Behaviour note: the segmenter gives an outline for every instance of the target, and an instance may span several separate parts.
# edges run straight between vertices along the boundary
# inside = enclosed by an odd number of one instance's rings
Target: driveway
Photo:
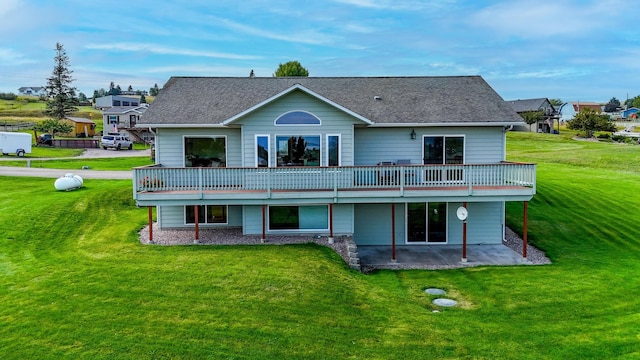
[[[84,179],[132,179],[132,171],[108,171],[86,170],[52,169],[24,167],[12,167],[0,166],[0,176],[18,176],[33,177],[58,178],[68,173],[72,173],[80,176]],[[150,149],[142,150],[120,150],[86,149],[84,153],[79,156],[66,158],[65,159],[101,158],[124,157],[139,157],[150,156]],[[13,156],[1,156],[0,161],[17,160],[22,160],[26,162],[29,160],[54,160],[47,158],[21,158]]]

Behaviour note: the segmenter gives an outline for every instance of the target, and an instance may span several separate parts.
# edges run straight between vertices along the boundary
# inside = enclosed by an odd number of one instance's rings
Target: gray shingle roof
[[[525,112],[542,110],[548,107],[554,108],[550,103],[547,98],[537,98],[533,99],[510,100],[506,102],[518,113]]]
[[[455,77],[306,77],[227,78],[223,77],[172,77],[164,86],[138,124],[165,125],[185,124],[210,125],[219,124],[299,84],[317,95],[341,106],[376,124],[403,124],[518,123],[523,121],[516,113],[480,76],[459,76]]]

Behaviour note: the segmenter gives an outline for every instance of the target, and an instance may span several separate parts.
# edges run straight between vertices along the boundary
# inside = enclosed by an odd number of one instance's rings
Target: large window
[[[424,136],[424,164],[463,164],[464,158],[464,137],[460,136]]]
[[[320,136],[312,135],[300,135],[298,136],[276,136],[277,152],[277,166],[320,166]]]
[[[269,206],[269,230],[328,230],[328,205],[319,205],[317,206]]]
[[[407,203],[407,243],[447,243],[447,203],[441,202],[432,202],[428,203]]]
[[[455,165],[464,163],[464,136],[424,136],[423,145],[423,157],[425,165]],[[463,180],[464,176],[462,167],[454,167],[446,169],[426,169],[424,178],[426,182],[459,182]]]
[[[228,208],[224,205],[199,205],[198,208],[198,224],[228,224],[227,214]],[[195,224],[195,206],[185,206],[185,224]]]
[[[184,145],[185,167],[226,167],[226,141],[225,137],[184,137]]]

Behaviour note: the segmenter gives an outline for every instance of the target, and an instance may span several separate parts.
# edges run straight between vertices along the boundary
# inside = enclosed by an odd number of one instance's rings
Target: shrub
[[[17,97],[17,95],[13,93],[0,93],[0,99],[7,100],[15,100]]]

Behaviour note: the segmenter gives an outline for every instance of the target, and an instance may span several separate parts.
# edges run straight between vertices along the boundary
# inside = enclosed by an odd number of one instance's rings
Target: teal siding
[[[269,151],[270,161],[272,165],[276,163],[275,140],[275,135],[321,135],[321,165],[326,166],[327,162],[325,154],[326,148],[326,135],[341,134],[341,158],[343,166],[353,165],[353,125],[361,121],[311,96],[300,91],[296,91],[233,122],[234,125],[242,125],[242,137],[244,153],[243,166],[253,167],[256,163],[256,148],[255,139],[256,135],[270,135],[270,147]],[[321,120],[321,125],[295,125],[290,126],[280,125],[274,125],[274,121],[283,114],[294,110],[301,110],[311,113]]]
[[[354,241],[359,245],[391,245],[391,204],[355,204],[354,209]],[[502,209],[502,202],[492,202],[490,203],[468,203],[469,217],[467,221],[467,244],[501,244],[503,238]],[[462,222],[456,218],[456,210],[463,203],[449,203],[447,213],[448,224],[447,235],[447,244],[462,244]],[[406,221],[405,204],[397,203],[395,207],[396,245],[406,245]],[[424,244],[431,246],[438,246],[438,244]],[[419,246],[419,244],[412,244],[412,246]]]
[[[391,218],[391,204],[356,204],[354,207],[354,241],[359,245],[391,245],[392,240],[391,231],[392,233]],[[405,205],[400,203],[395,205],[395,223],[396,227],[395,238],[397,246],[405,244],[405,227],[404,223],[405,215]]]
[[[156,163],[159,163],[166,167],[184,167],[184,136],[196,136],[200,137],[213,136],[226,136],[226,145],[227,167],[238,167],[242,165],[240,134],[240,130],[227,128],[215,129],[158,129],[156,137],[157,141],[156,154]]]
[[[185,225],[185,215],[184,206],[162,206],[158,214],[158,220],[162,228],[190,228],[195,226],[193,225]],[[200,224],[200,227],[204,228],[217,227],[238,227],[242,226],[242,206],[229,206],[227,215],[228,219],[228,224],[221,225],[213,224]]]
[[[334,204],[333,209],[333,216],[334,222],[333,227],[334,235],[349,235],[353,234],[353,204]],[[244,206],[243,229],[243,233],[249,235],[262,234],[262,206]],[[300,231],[300,233],[306,233],[328,235],[328,231],[323,232],[313,231]],[[290,234],[294,232],[290,231],[268,231],[268,224],[267,227],[267,233],[270,234],[285,233]],[[268,209],[267,211],[266,218],[268,223]]]
[[[503,224],[502,219],[503,203],[499,202],[475,203],[467,203],[468,212],[467,229],[467,244],[501,244],[503,239]],[[449,203],[448,215],[449,222],[448,226],[449,230],[448,244],[462,244],[462,222],[457,218],[456,213],[457,208],[463,203]]]
[[[412,164],[422,164],[423,135],[461,135],[465,137],[465,163],[469,164],[490,163],[495,163],[505,160],[504,149],[505,136],[502,127],[470,128],[454,127],[448,128],[440,127],[432,128],[356,128],[355,133],[355,143],[356,151],[354,159],[355,165],[375,165],[380,162],[385,161],[396,162],[401,159],[410,159]],[[415,130],[417,135],[415,140],[410,139],[411,130]]]

